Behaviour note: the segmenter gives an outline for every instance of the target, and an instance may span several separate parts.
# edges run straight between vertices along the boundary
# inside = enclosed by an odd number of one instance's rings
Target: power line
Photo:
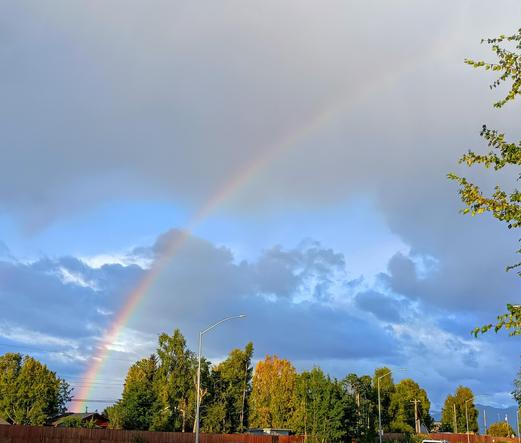
[[[61,375],[66,378],[68,379],[85,380],[89,380],[89,378],[87,377],[80,376],[81,374],[62,373]],[[101,378],[97,377],[94,377],[93,380],[109,381],[121,381],[123,377],[105,377]]]
[[[71,402],[79,402],[98,403],[114,403],[118,401],[119,400],[108,400],[90,399],[76,399],[74,398],[69,401]]]

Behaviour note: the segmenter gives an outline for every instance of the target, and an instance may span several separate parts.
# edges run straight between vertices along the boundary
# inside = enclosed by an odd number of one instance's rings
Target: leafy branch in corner
[[[480,68],[500,74],[490,86],[491,90],[507,82],[511,83],[510,88],[503,98],[494,103],[494,108],[501,108],[507,103],[516,99],[521,93],[521,27],[516,33],[508,36],[504,35],[490,39],[483,39],[482,43],[490,45],[497,58],[497,62],[493,63],[480,60],[465,59],[465,63],[475,68]],[[519,228],[521,224],[521,192],[515,189],[511,192],[507,192],[497,186],[491,195],[484,195],[479,186],[451,172],[447,177],[460,185],[459,195],[466,207],[460,212],[473,215],[481,214],[487,212],[500,221],[506,223],[509,229]],[[513,143],[506,140],[505,135],[484,125],[480,134],[491,149],[487,154],[478,154],[470,150],[460,158],[459,163],[463,163],[470,167],[479,164],[497,171],[507,166],[515,167],[521,165],[521,142]],[[521,335],[521,311],[519,305],[507,305],[507,313],[498,316],[496,326],[490,324],[473,330],[474,335],[487,332],[493,328],[496,332],[503,328],[509,330],[511,335]],[[513,269],[521,267],[521,262],[507,267],[507,271]],[[521,249],[517,249],[516,253],[521,253]],[[521,276],[521,271],[517,274]]]

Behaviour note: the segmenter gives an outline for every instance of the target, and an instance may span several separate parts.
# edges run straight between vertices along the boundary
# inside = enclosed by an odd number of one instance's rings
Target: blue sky
[[[509,406],[513,379],[519,368],[518,342],[504,334],[473,338],[468,331],[492,319],[517,297],[518,279],[503,269],[515,261],[516,235],[486,216],[475,218],[461,216],[456,187],[445,178],[448,171],[470,173],[456,161],[468,149],[485,150],[478,136],[483,122],[519,138],[517,103],[499,112],[491,107],[496,95],[487,88],[490,78],[463,65],[463,58],[487,55],[479,39],[516,30],[521,11],[515,1],[504,2],[501,9],[486,1],[426,2],[277,1],[204,3],[177,1],[52,1],[45,4],[31,1],[0,5],[0,55],[6,68],[0,74],[0,302],[0,353],[15,350],[35,354],[76,385],[126,298],[156,258],[162,243],[188,227],[193,228],[182,248],[174,255],[118,338],[92,393],[92,399],[117,399],[128,364],[152,352],[158,333],[180,327],[193,348],[198,330],[224,316],[245,311],[248,320],[216,330],[206,344],[206,356],[217,362],[232,348],[253,340],[257,359],[271,352],[291,359],[300,370],[319,365],[338,378],[350,372],[370,373],[378,366],[407,367],[396,379],[411,376],[426,388],[436,409],[459,384],[469,385],[485,404]],[[269,159],[193,227],[194,214],[249,165],[264,157]],[[471,173],[484,187],[513,181],[512,172],[499,175]],[[266,155],[277,143],[283,146],[275,155]],[[290,132],[296,136],[291,144],[282,143]]]

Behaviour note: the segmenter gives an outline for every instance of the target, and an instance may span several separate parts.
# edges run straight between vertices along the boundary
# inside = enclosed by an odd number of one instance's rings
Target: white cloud
[[[118,264],[123,266],[136,265],[144,269],[148,269],[152,263],[153,259],[139,255],[135,255],[128,252],[122,252],[118,253],[105,253],[92,256],[84,256],[78,257],[91,268],[98,269],[106,265]]]

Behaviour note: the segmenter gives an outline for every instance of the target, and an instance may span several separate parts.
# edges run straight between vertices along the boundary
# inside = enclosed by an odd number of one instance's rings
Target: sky
[[[506,132],[512,141],[520,139],[518,102],[498,111],[491,106],[502,92],[487,88],[493,77],[464,65],[464,58],[492,57],[479,40],[517,30],[521,16],[518,2],[463,1],[240,0],[209,1],[25,0],[0,3],[0,316],[0,352],[23,352],[39,358],[74,386],[76,394],[90,382],[87,405],[91,411],[119,398],[128,366],[153,352],[159,334],[180,328],[195,352],[199,330],[228,315],[246,314],[247,318],[228,322],[205,336],[203,354],[214,363],[224,359],[230,350],[253,341],[257,360],[271,353],[291,360],[299,371],[318,366],[339,379],[349,373],[372,374],[377,366],[393,367],[395,381],[410,376],[426,389],[436,410],[459,384],[471,387],[482,405],[511,406],[512,381],[520,368],[519,341],[500,333],[474,338],[469,331],[492,320],[510,303],[518,302],[519,277],[504,268],[516,261],[517,236],[490,216],[463,217],[456,185],[445,178],[448,171],[467,175],[487,188],[514,182],[514,172],[471,171],[456,162],[466,150],[487,151],[478,134],[483,123]],[[106,339],[129,297],[157,266],[149,286],[116,335]],[[85,375],[104,348],[108,355],[93,379]]]

